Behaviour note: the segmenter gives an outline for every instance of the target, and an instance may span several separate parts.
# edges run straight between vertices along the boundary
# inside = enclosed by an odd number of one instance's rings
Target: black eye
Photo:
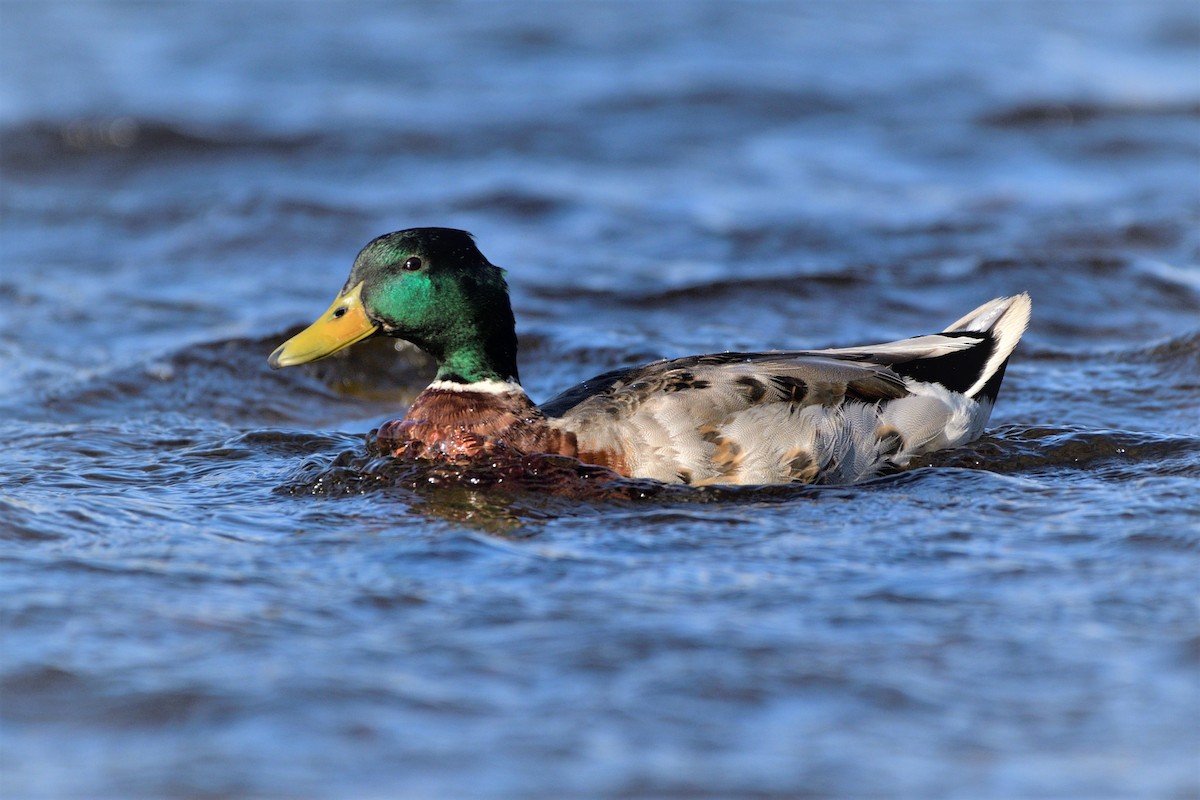
[[[405,261],[403,265],[403,269],[410,271],[416,271],[420,269],[422,265],[420,257],[412,256]]]

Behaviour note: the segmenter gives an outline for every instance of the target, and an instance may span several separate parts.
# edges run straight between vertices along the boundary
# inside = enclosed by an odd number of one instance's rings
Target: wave
[[[43,388],[32,397],[11,398],[3,408],[10,418],[70,421],[136,417],[147,414],[166,413],[239,425],[280,424],[290,422],[318,423],[335,416],[387,413],[408,402],[433,378],[432,360],[413,347],[399,347],[385,339],[374,340],[321,361],[295,369],[274,371],[266,365],[266,355],[290,334],[299,331],[299,326],[287,332],[263,337],[237,337],[187,346],[171,353]]]
[[[1066,126],[1089,123],[1097,120],[1117,118],[1157,119],[1164,118],[1200,118],[1200,102],[1095,103],[1083,101],[1064,100],[1060,101],[1038,101],[1019,104],[982,115],[978,120],[979,124],[989,127],[1004,128],[1019,128],[1057,126]]]
[[[1048,345],[1022,344],[1022,359],[1033,361],[1075,363],[1088,359],[1109,362],[1136,364],[1146,364],[1185,365],[1200,361],[1200,329],[1195,329],[1130,348],[1099,348],[1082,352]]]
[[[741,86],[727,84],[723,85],[704,85],[681,89],[675,88],[636,91],[596,101],[587,106],[587,110],[605,113],[640,113],[661,114],[665,109],[718,112],[728,124],[730,114],[740,118],[753,117],[791,121],[800,116],[849,112],[853,108],[846,100],[826,92],[803,89],[777,88],[751,84]]]
[[[748,294],[775,297],[782,295],[801,298],[813,295],[813,289],[820,287],[844,288],[864,285],[869,281],[852,271],[811,274],[792,274],[720,279],[667,288],[643,287],[628,291],[565,285],[532,286],[528,290],[531,295],[546,300],[585,301],[605,306],[617,304],[633,308],[646,308],[659,309],[672,304],[692,301],[715,300],[732,303]]]
[[[1200,437],[1120,430],[1094,430],[1072,427],[1028,426],[1009,425],[1000,427],[971,444],[952,450],[927,455],[910,465],[980,469],[1003,474],[1038,472],[1050,470],[1090,470],[1102,477],[1145,476],[1149,474],[1172,474],[1200,476]]]
[[[1122,361],[1132,363],[1148,363],[1172,365],[1190,365],[1196,368],[1196,374],[1200,374],[1200,328],[1129,350],[1116,351],[1111,355]]]
[[[948,470],[1010,475],[1058,470],[1095,470],[1103,477],[1119,477],[1129,471],[1137,474],[1200,475],[1200,438],[1125,431],[1097,431],[1069,428],[1006,426],[968,446],[918,459],[904,472],[846,486],[783,485],[695,487],[624,478],[604,468],[585,464],[573,458],[553,455],[497,455],[451,465],[391,458],[374,447],[372,432],[363,446],[308,457],[276,491],[286,494],[331,497],[356,496],[380,492],[400,492],[410,499],[462,498],[464,492],[533,500],[552,497],[560,509],[562,500],[670,503],[742,503],[787,502],[802,498],[845,498],[943,477]]]
[[[217,151],[240,150],[286,152],[309,148],[320,144],[320,137],[312,134],[275,135],[244,127],[231,127],[200,130],[169,122],[129,117],[59,121],[39,120],[8,127],[0,133],[5,145],[0,154],[0,164],[11,169],[40,167],[64,157],[109,153],[131,153],[142,157],[152,155],[203,154]]]
[[[513,188],[502,188],[476,193],[451,201],[448,205],[451,210],[488,213],[516,219],[542,219],[567,211],[573,203],[569,198],[538,192]]]

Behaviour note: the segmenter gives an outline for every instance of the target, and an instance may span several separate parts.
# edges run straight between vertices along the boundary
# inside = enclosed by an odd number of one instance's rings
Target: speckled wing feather
[[[750,483],[816,479],[826,467],[812,456],[813,443],[796,441],[779,452],[763,453],[765,443],[780,444],[820,416],[854,405],[869,407],[910,394],[901,376],[886,367],[812,352],[773,352],[769,353],[730,353],[682,358],[606,374],[566,392],[541,407],[553,426],[574,434],[582,451],[620,452],[632,475],[674,482]],[[796,417],[809,408],[811,420]]]

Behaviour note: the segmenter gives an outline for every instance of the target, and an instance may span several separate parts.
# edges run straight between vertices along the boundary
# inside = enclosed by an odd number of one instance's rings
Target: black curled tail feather
[[[965,394],[977,384],[996,347],[996,339],[988,332],[960,332],[945,332],[941,337],[960,340],[954,344],[964,347],[940,354],[931,355],[892,365],[892,369],[903,377],[926,383],[937,383],[954,392]]]
[[[914,381],[939,384],[951,391],[971,397],[995,402],[1010,356],[1028,324],[1031,303],[1027,293],[1010,297],[997,298],[978,307],[940,333],[872,347],[852,348],[836,351],[844,357],[853,357],[886,364],[896,373]]]
[[[994,404],[996,400],[1011,355],[1026,329],[1030,318],[1032,303],[1027,292],[1015,296],[998,298],[982,305],[950,326],[945,333],[970,332],[986,335],[991,343],[987,357],[980,368],[976,382],[963,392],[972,398],[985,398]]]

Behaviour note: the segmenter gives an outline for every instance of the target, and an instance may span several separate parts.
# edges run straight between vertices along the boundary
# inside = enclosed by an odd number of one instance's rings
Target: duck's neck
[[[435,383],[456,384],[464,388],[479,388],[483,391],[488,391],[488,387],[497,384],[520,384],[516,359],[516,341],[513,335],[510,343],[489,339],[477,342],[469,346],[457,348],[439,357]]]
[[[519,384],[517,357],[518,344],[515,332],[515,321],[506,296],[499,301],[490,303],[484,308],[469,307],[450,325],[425,340],[415,342],[434,357],[438,365],[436,381],[469,385],[474,384],[506,383]]]
[[[516,393],[524,395],[524,391],[520,385],[516,359],[517,341],[512,327],[495,327],[488,333],[482,334],[472,331],[472,335],[462,336],[455,345],[433,352],[438,364],[436,375],[429,389],[459,393],[474,392],[494,395]]]

